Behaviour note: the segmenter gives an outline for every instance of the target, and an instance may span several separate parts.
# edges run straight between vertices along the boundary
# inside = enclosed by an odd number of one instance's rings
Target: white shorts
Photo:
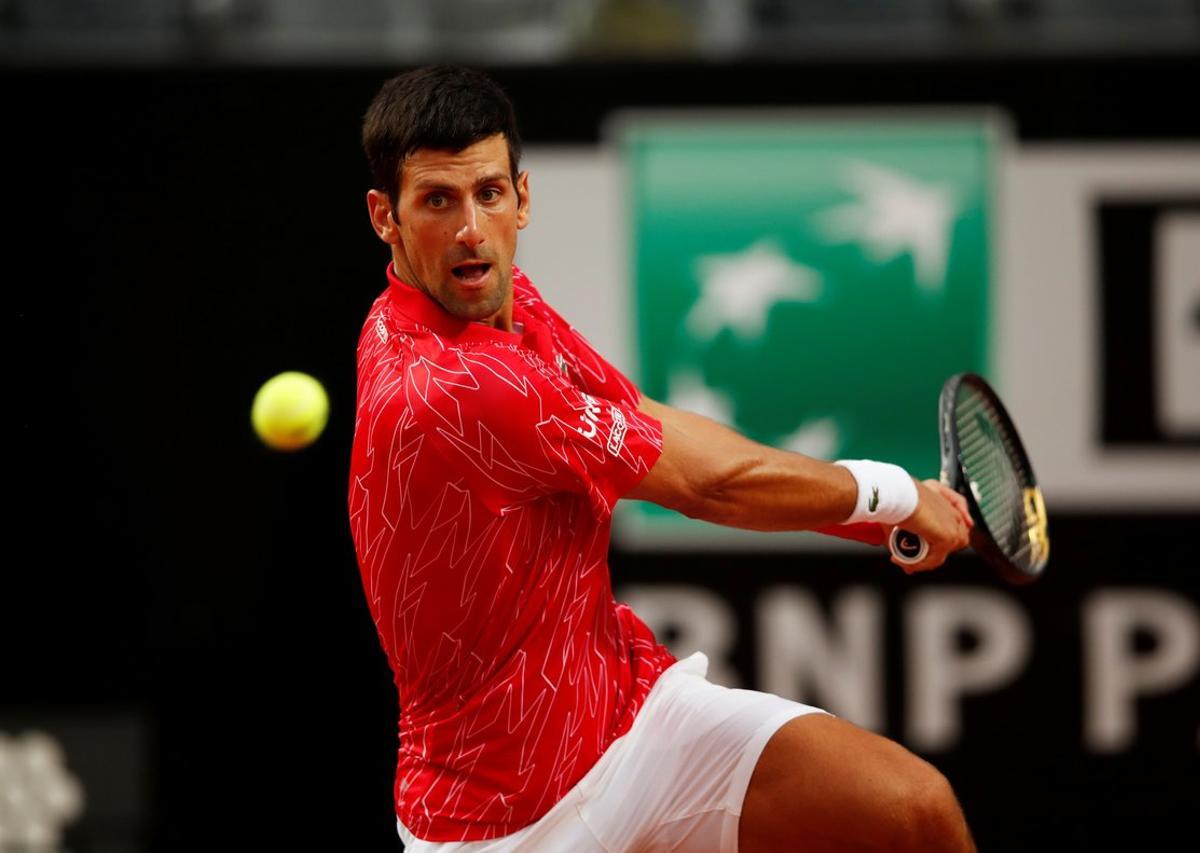
[[[486,841],[447,843],[418,840],[398,821],[398,831],[408,853],[504,853],[511,851],[579,851],[585,853],[670,850],[679,853],[736,853],[739,816],[751,776],[767,740],[786,722],[798,716],[824,711],[770,694],[715,685],[706,680],[708,657],[698,652],[669,667],[656,682],[628,732],[613,742],[587,774],[538,821],[510,835]]]

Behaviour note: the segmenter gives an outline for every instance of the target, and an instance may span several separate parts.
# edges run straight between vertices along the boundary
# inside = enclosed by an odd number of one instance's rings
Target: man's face
[[[420,148],[403,163],[400,192],[394,216],[398,224],[394,255],[398,277],[433,297],[447,312],[464,320],[494,321],[511,302],[512,266],[518,233],[529,221],[528,173],[522,173],[514,186],[505,136],[499,133],[458,152]]]

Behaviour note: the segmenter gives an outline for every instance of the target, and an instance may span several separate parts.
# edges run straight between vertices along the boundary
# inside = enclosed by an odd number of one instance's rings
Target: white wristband
[[[904,469],[896,465],[868,460],[839,460],[833,464],[847,468],[857,481],[858,495],[855,509],[845,523],[874,522],[889,524],[897,524],[906,519],[917,509],[918,493],[915,481]]]

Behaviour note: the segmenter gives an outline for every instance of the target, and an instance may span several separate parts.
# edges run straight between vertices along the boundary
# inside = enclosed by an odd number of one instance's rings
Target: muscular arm
[[[650,472],[626,497],[650,501],[702,520],[733,527],[764,531],[820,529],[842,524],[855,509],[858,487],[853,475],[843,467],[758,444],[709,419],[672,408],[643,396],[638,408],[663,424],[663,452]],[[902,522],[905,528],[924,537],[930,546],[929,554],[920,564],[903,566],[908,573],[939,567],[949,553],[967,547],[969,527],[973,525],[965,499],[933,479],[917,483],[918,503],[916,511]]]
[[[643,396],[637,407],[663,424],[663,453],[650,472],[627,497],[650,501],[698,519],[739,528],[766,531],[810,529],[842,523],[854,509],[858,490],[853,476],[844,468],[798,454],[761,445],[705,417],[666,406]]]

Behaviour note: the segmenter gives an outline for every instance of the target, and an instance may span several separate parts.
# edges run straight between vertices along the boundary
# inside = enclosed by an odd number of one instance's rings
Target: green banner
[[[641,386],[652,398],[720,420],[757,441],[822,458],[867,458],[896,462],[922,478],[937,474],[936,399],[944,378],[962,370],[988,373],[993,168],[1000,133],[988,118],[863,117],[778,119],[710,118],[629,121],[619,139],[626,168],[636,329],[635,348]],[[723,539],[744,545],[746,539],[641,502],[627,502],[618,519],[618,532],[643,543]]]

